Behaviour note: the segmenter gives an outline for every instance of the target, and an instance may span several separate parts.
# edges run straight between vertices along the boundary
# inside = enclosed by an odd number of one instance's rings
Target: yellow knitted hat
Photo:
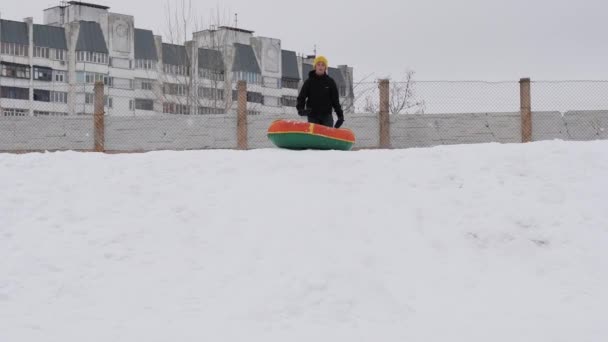
[[[314,60],[313,66],[315,66],[320,62],[324,63],[327,68],[328,66],[328,61],[326,57],[322,56],[317,56]]]

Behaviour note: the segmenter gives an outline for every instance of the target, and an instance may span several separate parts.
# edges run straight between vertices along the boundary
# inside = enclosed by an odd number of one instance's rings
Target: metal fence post
[[[104,108],[105,104],[104,97],[104,82],[96,82],[94,88],[94,152],[105,152],[105,117]]]
[[[389,91],[390,89],[390,83],[388,79],[384,79],[379,81],[379,94],[380,98],[379,117],[379,148],[390,148],[391,145],[390,128],[389,103],[390,99]]]
[[[531,84],[530,78],[521,78],[520,81],[520,100],[521,122],[522,142],[524,143],[532,141],[532,121],[531,98]]]
[[[238,81],[237,86],[237,148],[243,150],[248,149],[248,138],[247,115],[247,85],[246,81]]]

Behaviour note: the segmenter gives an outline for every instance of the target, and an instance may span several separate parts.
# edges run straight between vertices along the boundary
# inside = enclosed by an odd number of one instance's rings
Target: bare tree
[[[417,100],[417,96],[415,90],[414,71],[407,71],[402,81],[391,81],[389,92],[389,113],[394,114],[423,114],[425,109],[424,102]],[[364,103],[359,109],[366,113],[378,113],[380,108],[379,98],[379,94],[377,90],[377,83],[374,83],[373,87],[368,87],[357,93],[357,98]]]
[[[416,99],[415,86],[415,82],[413,79],[415,72],[410,70],[406,72],[404,81],[398,82],[391,82],[389,92],[390,96],[389,105],[389,112],[392,114],[424,114],[424,101],[420,101]]]
[[[196,9],[192,0],[166,0],[164,11],[166,16],[164,33],[167,43],[179,46],[175,48],[176,52],[184,45],[186,54],[177,54],[180,58],[179,63],[184,66],[179,68],[177,74],[172,74],[163,69],[161,82],[167,83],[167,87],[163,86],[160,96],[164,102],[172,102],[180,105],[184,105],[191,110],[197,111],[199,107],[219,108],[223,106],[226,111],[232,106],[232,88],[225,75],[220,72],[216,73],[201,73],[199,76],[212,81],[208,90],[203,85],[199,90],[199,84],[195,84],[196,76],[199,72],[198,64],[195,60],[198,54],[199,43],[204,48],[220,51],[224,57],[227,51],[227,35],[219,34],[217,28],[229,22],[229,15],[218,7],[209,11],[209,25],[205,25],[204,14]],[[196,42],[192,39],[194,34],[207,29],[200,42]],[[177,88],[177,95],[172,91],[166,92]],[[218,89],[219,85],[224,87]]]

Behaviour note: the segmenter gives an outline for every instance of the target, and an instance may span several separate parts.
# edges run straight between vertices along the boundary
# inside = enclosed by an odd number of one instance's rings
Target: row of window
[[[24,109],[14,108],[2,108],[2,115],[6,117],[19,117],[24,116],[22,117],[28,116],[28,110]]]
[[[33,100],[43,102],[64,103],[68,103],[68,93],[66,92],[52,91],[40,89],[33,89]],[[0,89],[0,97],[10,99],[25,100],[29,100],[30,91],[29,88],[13,87],[2,86]]]
[[[68,80],[66,71],[54,70],[50,68],[35,66],[33,68],[33,79],[39,81],[44,81],[67,82]],[[8,63],[1,63],[0,75],[4,77],[24,79],[31,79],[31,67],[27,65]]]
[[[13,43],[2,42],[0,45],[0,53],[2,54],[16,56],[25,56],[23,57],[29,56],[29,47],[28,45],[24,45]]]
[[[85,104],[93,105],[95,102],[95,94],[93,93],[86,93],[85,96]],[[104,103],[105,107],[109,108],[113,108],[113,98],[106,95],[104,97]]]
[[[76,53],[77,61],[80,62],[84,62],[100,64],[108,64],[108,55],[104,53],[85,51],[77,51]]]
[[[295,107],[297,103],[297,98],[293,96],[283,96],[282,98],[266,96],[256,92],[247,92],[248,102],[257,103],[269,106],[278,107],[282,106]],[[50,102],[57,103],[67,103],[68,96],[67,92],[52,91],[39,89],[34,89],[34,101]],[[3,87],[1,89],[1,97],[4,98],[24,100],[29,100],[29,89],[17,87]],[[207,88],[199,88],[199,96],[211,100],[223,100],[225,92],[221,89]],[[187,86],[176,84],[165,84],[165,91],[169,91],[172,95],[178,95],[187,90]],[[137,98],[136,103],[131,106],[131,109],[153,110],[153,100],[143,100],[139,101],[146,104],[137,105]],[[94,93],[86,93],[85,100],[85,104],[94,104]],[[112,100],[106,96],[106,106],[112,108]],[[184,114],[176,109],[168,111],[169,112],[179,114]],[[237,92],[233,90],[233,99],[236,99]]]
[[[47,47],[34,47],[34,57],[40,58],[53,59],[51,60],[66,61],[67,59],[67,50],[49,48]]]
[[[165,102],[167,103],[163,103],[163,113],[168,114],[174,114],[189,115],[191,114],[189,106],[175,103]],[[225,110],[221,108],[208,107],[204,106],[197,106],[197,113],[200,115],[206,115],[221,114],[225,113]]]
[[[27,109],[15,108],[3,108],[2,111],[2,115],[6,117],[23,117],[28,116],[28,111]],[[68,116],[68,113],[64,112],[41,111],[34,110],[34,116],[38,117],[41,116]]]
[[[152,90],[155,81],[150,79],[136,79],[136,80],[111,77],[101,73],[85,72],[77,72],[77,82],[82,83],[93,84],[101,80],[106,85],[121,89],[135,89]],[[67,82],[67,72],[44,67],[35,66],[33,69],[34,80],[43,81]],[[31,77],[30,66],[21,64],[1,63],[1,75],[5,77],[28,79]],[[184,85],[170,83],[165,85],[164,90],[165,94],[186,96],[188,93],[188,87]],[[199,90],[199,96],[210,99],[224,99],[223,93],[213,92],[212,88],[203,88]],[[340,87],[340,95],[345,97],[346,87]],[[297,79],[290,85],[295,86]],[[249,102],[255,102],[258,100],[252,100]],[[285,79],[282,84],[285,85]]]
[[[155,69],[156,61],[152,60],[142,59],[136,59],[135,64],[136,69],[150,70]]]
[[[130,100],[129,105],[129,109],[132,110],[138,110],[153,111],[154,109],[154,101],[150,99],[137,99],[133,100]]]
[[[190,67],[182,65],[163,64],[163,69],[164,73],[168,74],[186,76],[190,76]]]

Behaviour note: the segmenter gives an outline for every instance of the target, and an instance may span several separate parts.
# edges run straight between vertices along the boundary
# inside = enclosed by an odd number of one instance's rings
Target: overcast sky
[[[355,68],[355,79],[372,72],[378,77],[389,76],[397,78],[407,69],[415,70],[418,80],[515,80],[526,76],[535,79],[608,79],[608,0],[409,0],[329,0],[323,1],[227,0],[221,2],[221,8],[239,13],[239,27],[255,31],[256,35],[280,38],[284,48],[303,53],[312,53],[314,44],[318,45],[318,52],[327,56],[331,64],[349,64]],[[112,12],[135,15],[136,27],[151,29],[158,34],[165,29],[164,7],[167,0],[101,0],[95,3],[110,6]],[[37,23],[42,23],[42,10],[59,3],[47,0],[29,0],[25,1],[3,1],[0,10],[4,19],[20,20],[32,15]],[[198,13],[207,19],[208,11],[218,6],[216,1],[195,1]]]

